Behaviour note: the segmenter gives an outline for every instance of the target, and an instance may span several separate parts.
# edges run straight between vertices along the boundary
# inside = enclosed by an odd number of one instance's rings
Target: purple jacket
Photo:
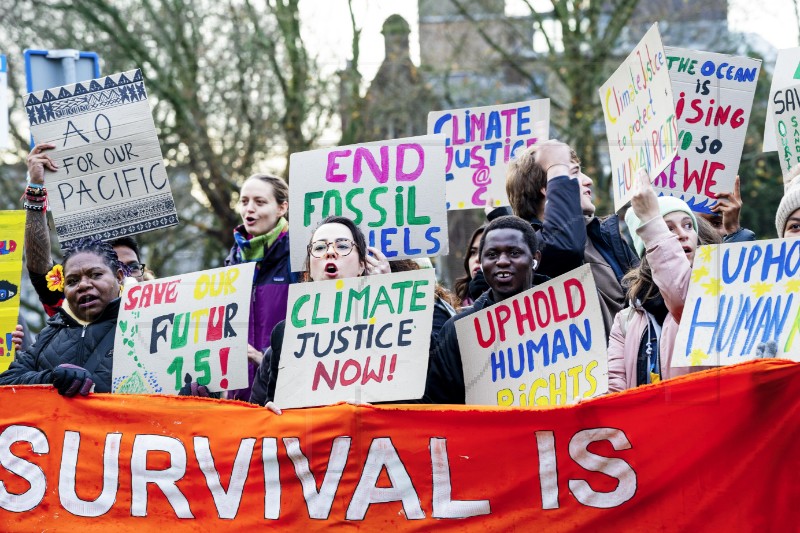
[[[267,251],[257,266],[256,276],[254,281],[248,334],[248,343],[262,352],[269,347],[270,335],[274,326],[285,318],[290,280],[289,253],[289,239],[288,232],[284,232]],[[257,367],[254,363],[248,361],[249,387],[229,393],[229,398],[248,401]],[[226,266],[241,263],[241,255],[235,243],[225,261]]]

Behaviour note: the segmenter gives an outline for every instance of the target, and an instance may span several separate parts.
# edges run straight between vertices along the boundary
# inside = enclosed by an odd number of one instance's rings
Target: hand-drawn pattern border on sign
[[[91,236],[96,239],[107,240],[130,234],[134,234],[174,225],[178,223],[173,199],[170,193],[149,197],[145,197],[121,208],[117,205],[98,209],[93,211],[91,216],[86,213],[63,216],[57,231],[63,247],[69,247],[73,241],[85,236]]]
[[[49,90],[30,94],[25,105],[30,125],[41,124],[68,117],[148,99],[141,72],[138,68],[130,80],[123,72],[116,81],[112,76],[106,76],[102,85],[96,80],[90,81],[88,89],[81,83],[76,83],[72,93],[65,87],[61,87],[57,97]]]

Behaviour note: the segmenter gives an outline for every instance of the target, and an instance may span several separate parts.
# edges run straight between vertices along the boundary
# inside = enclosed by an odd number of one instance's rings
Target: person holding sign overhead
[[[465,385],[460,349],[456,333],[455,322],[469,315],[534,287],[534,274],[540,262],[540,255],[536,232],[528,222],[516,216],[502,216],[489,223],[485,228],[479,247],[481,269],[490,289],[477,299],[474,304],[447,321],[441,329],[436,345],[432,346],[426,386],[423,401],[427,403],[452,404],[465,404]]]
[[[50,249],[50,239],[46,216],[47,190],[45,186],[45,170],[54,172],[59,168],[47,151],[54,149],[55,145],[47,143],[41,143],[34,146],[27,158],[29,182],[26,188],[23,206],[26,210],[25,243],[24,247],[26,262],[30,278],[44,309],[48,316],[54,316],[63,302],[64,294],[60,287],[63,280],[63,265],[54,265]],[[117,255],[126,276],[134,277],[138,282],[143,280],[145,265],[141,263],[139,245],[132,236],[125,236],[109,241]]]
[[[638,173],[638,189],[634,194],[625,219],[632,236],[635,250],[642,259],[639,266],[627,274],[624,280],[627,286],[631,306],[617,313],[610,333],[608,353],[609,391],[613,392],[663,380],[703,368],[683,369],[671,368],[672,353],[690,282],[692,266],[699,243],[697,217],[685,202],[677,198],[668,196],[657,197],[646,170]]]
[[[64,253],[64,291],[66,303],[58,309],[58,313],[49,319],[47,325],[29,351],[19,353],[7,371],[0,375],[0,385],[53,384],[64,396],[86,395],[93,390],[97,392],[110,392],[111,386],[114,337],[119,309],[119,298],[123,272],[116,253],[109,244],[89,238],[80,240]]]
[[[349,218],[338,216],[329,216],[320,223],[307,247],[304,277],[306,281],[320,281],[356,277],[366,275],[387,273],[391,270],[388,261],[377,249],[367,246],[363,233]],[[249,399],[250,403],[264,405],[274,399],[284,334],[284,321],[280,321],[272,331],[269,344],[256,373]]]
[[[542,265],[538,272],[554,278],[585,264],[590,264],[596,282],[606,334],[610,331],[615,314],[625,306],[625,296],[621,284],[622,277],[638,264],[638,260],[620,234],[618,216],[614,215],[601,219],[596,216],[592,190],[593,180],[581,171],[580,161],[575,151],[561,141],[551,140],[532,146],[511,164],[506,185],[507,192],[513,213],[531,222],[538,233],[541,243]]]

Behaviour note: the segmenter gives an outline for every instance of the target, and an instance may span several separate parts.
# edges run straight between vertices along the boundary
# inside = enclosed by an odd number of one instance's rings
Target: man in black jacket
[[[493,220],[486,228],[480,241],[479,252],[482,270],[489,287],[473,304],[445,323],[440,332],[438,340],[431,350],[424,402],[431,403],[465,404],[465,388],[461,358],[455,326],[456,321],[475,312],[534,287],[534,273],[540,261],[536,233],[529,223],[516,216],[505,216]]]

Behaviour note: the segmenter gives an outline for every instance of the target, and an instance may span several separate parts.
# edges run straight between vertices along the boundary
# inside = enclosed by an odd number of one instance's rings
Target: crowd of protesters
[[[465,383],[455,321],[588,263],[591,267],[608,344],[609,391],[613,392],[667,379],[700,368],[676,369],[670,365],[698,245],[755,240],[755,235],[740,224],[741,201],[738,177],[733,191],[719,193],[712,214],[698,215],[681,199],[656,195],[647,172],[639,171],[637,188],[624,219],[625,231],[617,214],[598,218],[594,202],[593,179],[582,172],[578,154],[563,142],[547,141],[524,151],[511,162],[506,185],[510,206],[487,211],[487,223],[474,229],[464,257],[464,275],[456,280],[452,292],[437,285],[425,396],[408,400],[432,403],[465,403]],[[19,352],[8,370],[0,376],[0,384],[53,384],[64,396],[110,391],[114,333],[119,307],[119,294],[127,276],[138,281],[154,278],[143,262],[138,245],[131,236],[106,243],[85,238],[66,251],[61,265],[53,263],[45,214],[46,174],[58,170],[48,152],[55,146],[40,143],[28,155],[29,180],[23,200],[26,211],[25,254],[31,281],[50,319],[33,345]],[[224,264],[255,263],[248,340],[249,388],[228,392],[227,398],[265,405],[279,414],[280,408],[272,403],[278,376],[289,283],[374,275],[420,268],[416,261],[389,261],[379,250],[367,246],[362,229],[345,217],[326,217],[315,230],[308,245],[304,273],[292,274],[289,263],[288,186],[282,178],[258,173],[243,181],[238,207],[243,223],[233,229],[234,243]],[[800,237],[800,176],[794,171],[786,179],[784,196],[776,212],[776,228],[779,238]],[[208,390],[189,379],[180,394],[208,396]],[[760,347],[760,353],[770,353],[770,347]]]

